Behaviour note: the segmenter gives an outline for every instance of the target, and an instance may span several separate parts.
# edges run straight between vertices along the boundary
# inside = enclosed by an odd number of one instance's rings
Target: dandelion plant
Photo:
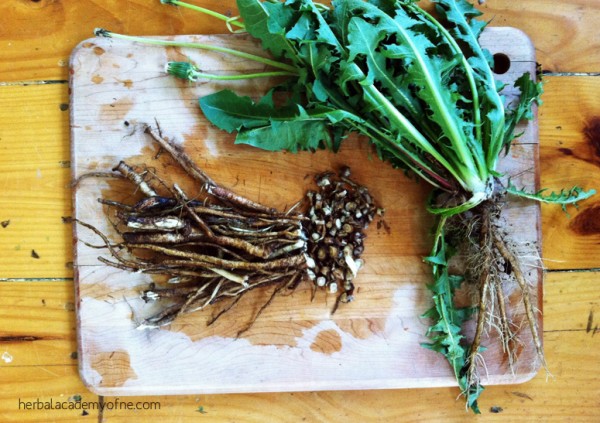
[[[497,163],[516,137],[515,128],[520,121],[533,118],[533,106],[539,104],[543,88],[535,75],[524,74],[513,83],[521,95],[516,103],[508,105],[503,96],[504,85],[494,79],[492,55],[479,44],[479,37],[487,24],[476,18],[482,14],[467,0],[434,0],[435,16],[421,8],[416,0],[333,0],[330,6],[307,0],[268,1],[237,0],[241,19],[233,19],[180,2],[162,0],[166,4],[194,8],[224,21],[235,31],[245,31],[260,40],[269,59],[230,51],[223,51],[265,64],[275,73],[289,77],[257,102],[227,90],[208,95],[198,101],[207,119],[219,128],[236,133],[236,143],[248,144],[268,151],[338,149],[349,133],[359,133],[372,144],[381,159],[429,184],[433,189],[426,208],[437,217],[431,254],[425,258],[432,270],[431,292],[433,305],[424,315],[432,321],[428,333],[431,342],[423,345],[447,357],[468,407],[479,413],[477,400],[483,389],[477,375],[478,356],[482,350],[481,340],[484,326],[492,308],[498,313],[496,325],[505,346],[514,337],[503,302],[502,279],[509,276],[520,286],[535,350],[543,363],[542,345],[533,307],[518,257],[498,229],[504,196],[513,196],[565,205],[576,203],[594,194],[578,187],[547,195],[543,191],[531,192],[502,183]],[[449,274],[450,252],[473,245],[478,264],[461,275]],[[455,291],[466,282],[477,288],[479,301],[473,307],[459,308],[455,301]],[[169,64],[168,72],[185,79],[211,78],[189,64]],[[477,316],[475,334],[470,346],[465,343],[462,325],[474,312]],[[282,105],[273,102],[274,91],[287,93],[287,102]],[[209,46],[162,41],[157,43],[211,49]],[[97,35],[125,37],[102,30]],[[499,263],[511,264],[500,268]]]

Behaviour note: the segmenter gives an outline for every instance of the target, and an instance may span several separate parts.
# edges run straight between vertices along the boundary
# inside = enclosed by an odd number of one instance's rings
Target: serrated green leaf
[[[520,93],[517,103],[509,109],[506,118],[503,141],[507,151],[512,141],[515,137],[514,131],[516,126],[520,121],[533,119],[533,104],[541,104],[540,98],[543,93],[543,83],[534,81],[527,71],[515,81],[514,86],[519,89]]]
[[[270,51],[275,57],[285,57],[292,60],[294,56],[293,50],[285,38],[285,32],[280,23],[279,27],[279,31],[272,29],[274,25],[271,23],[271,30],[269,27],[269,19],[273,22],[278,22],[287,21],[291,15],[289,14],[283,15],[289,9],[278,7],[272,3],[264,2],[257,0],[237,0],[237,6],[241,16],[244,21],[246,30],[254,37],[261,40],[263,48]],[[275,17],[271,16],[275,13]]]
[[[271,151],[279,151],[286,150],[294,153],[300,150],[315,150],[319,148],[323,142],[330,143],[330,135],[327,128],[327,124],[321,119],[315,120],[307,117],[294,120],[276,121],[271,121],[270,124],[257,128],[239,131],[235,141],[236,144],[246,144],[266,150]]]

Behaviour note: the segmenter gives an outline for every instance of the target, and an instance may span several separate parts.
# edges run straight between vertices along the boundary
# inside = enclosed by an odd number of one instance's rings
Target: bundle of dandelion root
[[[192,198],[176,184],[169,186],[146,168],[139,170],[122,161],[113,170],[133,183],[133,190],[142,192],[146,197],[131,206],[104,198],[98,200],[117,209],[115,228],[123,241],[116,244],[89,224],[78,222],[101,236],[113,259],[98,257],[103,263],[123,270],[168,276],[167,286],[159,287],[153,284],[141,294],[145,301],[165,300],[165,306],[156,314],[142,321],[139,328],[157,327],[169,324],[177,317],[225,300],[230,302],[208,323],[213,322],[237,303],[243,295],[255,288],[276,285],[272,295],[255,316],[251,324],[281,290],[295,288],[306,275],[313,283],[314,289],[321,288],[337,294],[336,308],[339,303],[352,301],[354,290],[353,280],[362,264],[364,231],[377,213],[383,213],[375,205],[367,189],[353,182],[348,168],[343,168],[338,175],[327,172],[316,177],[318,190],[307,192],[309,207],[307,215],[295,211],[300,203],[285,213],[264,206],[234,193],[216,183],[189,158],[176,144],[162,136],[159,130],[148,126],[144,129],[190,176],[201,184],[201,195]],[[167,194],[159,194],[159,188]]]

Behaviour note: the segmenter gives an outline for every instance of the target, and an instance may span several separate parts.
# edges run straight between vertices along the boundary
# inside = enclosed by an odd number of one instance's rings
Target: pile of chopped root
[[[169,324],[181,315],[203,309],[217,302],[228,301],[210,323],[229,310],[247,293],[258,287],[276,286],[267,302],[263,304],[255,319],[279,292],[293,289],[304,279],[311,280],[315,290],[322,288],[337,296],[333,312],[340,302],[348,302],[353,299],[355,278],[362,263],[361,256],[364,250],[364,231],[377,214],[383,213],[375,204],[367,189],[350,180],[350,168],[344,167],[338,175],[328,172],[316,176],[317,190],[308,192],[304,201],[300,201],[286,212],[281,212],[249,200],[217,184],[173,142],[162,136],[160,129],[146,126],[145,131],[201,186],[192,197],[177,184],[168,184],[146,166],[133,166],[122,161],[113,169],[115,175],[130,180],[133,192],[141,192],[145,197],[132,205],[101,197],[98,201],[115,211],[111,220],[120,240],[111,239],[86,222],[77,222],[90,229],[101,238],[111,257],[97,257],[102,263],[127,271],[166,276],[166,283],[152,283],[140,296],[147,302],[159,302],[161,311],[141,321],[140,328],[157,327]]]

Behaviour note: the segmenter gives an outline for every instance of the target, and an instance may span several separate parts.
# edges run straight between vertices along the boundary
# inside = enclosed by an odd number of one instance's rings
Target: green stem
[[[487,168],[495,171],[503,144],[505,112],[504,104],[496,89],[496,82],[492,70],[489,66],[485,66],[484,71],[485,75],[481,75],[489,89],[486,91],[488,100],[493,103],[501,115],[497,119],[500,123],[494,127],[488,119],[487,123],[489,135],[489,144],[486,149],[486,158]],[[458,11],[462,17],[460,22],[454,23],[472,38],[475,42],[469,44],[473,51],[474,56],[487,63],[487,59],[480,44],[477,39],[478,38],[467,21],[467,19],[462,11],[460,11],[457,2],[443,2],[434,0],[434,3],[447,3],[446,5]]]
[[[245,24],[236,20],[235,18],[232,18],[214,11],[198,6],[177,0],[161,0],[161,3],[169,5],[173,5],[178,6],[199,12],[203,13],[221,20],[231,25],[236,26],[241,29],[245,29]]]
[[[408,33],[407,29],[401,26],[396,20],[389,18],[390,24],[396,28],[397,34],[401,36],[406,45],[414,54],[414,63],[420,70],[423,76],[424,84],[431,95],[433,99],[431,106],[433,110],[437,109],[447,131],[447,136],[453,147],[458,159],[463,165],[465,169],[461,172],[467,185],[466,189],[470,191],[480,191],[485,180],[484,175],[479,175],[475,163],[473,156],[469,150],[464,135],[458,126],[456,121],[450,117],[454,115],[451,111],[447,110],[447,106],[442,99],[440,91],[434,84],[431,72],[423,56],[419,51],[413,37]],[[475,175],[479,176],[474,180]]]
[[[389,118],[391,122],[399,128],[402,128],[411,140],[426,152],[432,156],[445,168],[450,172],[460,185],[468,191],[477,191],[477,187],[482,184],[477,180],[473,180],[474,175],[470,174],[462,175],[444,158],[422,134],[402,113],[398,111],[390,101],[375,87],[371,84],[362,86],[365,92],[376,100],[381,107],[382,111]],[[358,66],[354,64],[351,66]]]
[[[517,189],[514,185],[510,184],[507,188],[508,193],[516,196],[525,198],[543,203],[560,205],[565,206],[569,204],[575,204],[581,201],[589,198],[596,194],[596,190],[593,189],[586,191],[578,187],[574,187],[568,191],[562,190],[558,194],[553,192],[548,195],[543,195],[544,190],[534,193],[530,193]]]
[[[152,45],[181,47],[192,48],[223,53],[260,63],[276,68],[281,69],[296,75],[298,74],[297,69],[293,66],[260,56],[255,55],[228,48],[208,44],[189,42],[184,42],[168,40],[160,40],[149,38],[125,35],[111,32],[107,30],[98,28],[94,31],[95,35],[103,37],[120,39]]]
[[[455,39],[443,25],[430,14],[415,4],[409,6],[418,14],[423,16],[438,29],[452,48],[455,54],[459,56],[468,81],[470,90],[472,95],[474,125],[475,131],[475,136],[478,143],[482,145],[483,141],[482,134],[482,124],[479,95],[476,84],[473,70]],[[478,157],[476,154],[475,158],[478,169],[483,179],[487,179],[488,175],[488,170],[485,163],[485,157]]]
[[[355,129],[355,131],[368,137],[373,142],[382,146],[387,146],[388,149],[395,150],[394,156],[421,178],[432,186],[449,192],[452,188],[450,183],[440,175],[434,171],[416,155],[408,151],[400,144],[396,143],[391,140],[383,133],[373,126],[367,123],[361,124],[351,121],[347,123]]]
[[[245,74],[233,75],[222,75],[210,74],[199,72],[195,74],[197,80],[198,79],[203,78],[203,79],[220,80],[240,80],[262,78],[268,77],[287,76],[293,76],[297,75],[289,72],[281,71],[274,71],[272,72],[266,72]]]
[[[228,75],[220,75],[201,72],[197,67],[190,63],[184,62],[167,62],[167,73],[179,78],[195,82],[199,79],[221,80],[225,81],[230,80],[240,80],[262,78],[269,77],[290,76],[294,76],[296,75],[285,71],[271,71],[255,73]]]
[[[455,207],[443,208],[432,207],[429,203],[427,206],[427,211],[435,215],[439,215],[447,217],[462,213],[475,207],[480,204],[484,201],[489,198],[488,193],[484,192],[476,192],[465,202]]]

